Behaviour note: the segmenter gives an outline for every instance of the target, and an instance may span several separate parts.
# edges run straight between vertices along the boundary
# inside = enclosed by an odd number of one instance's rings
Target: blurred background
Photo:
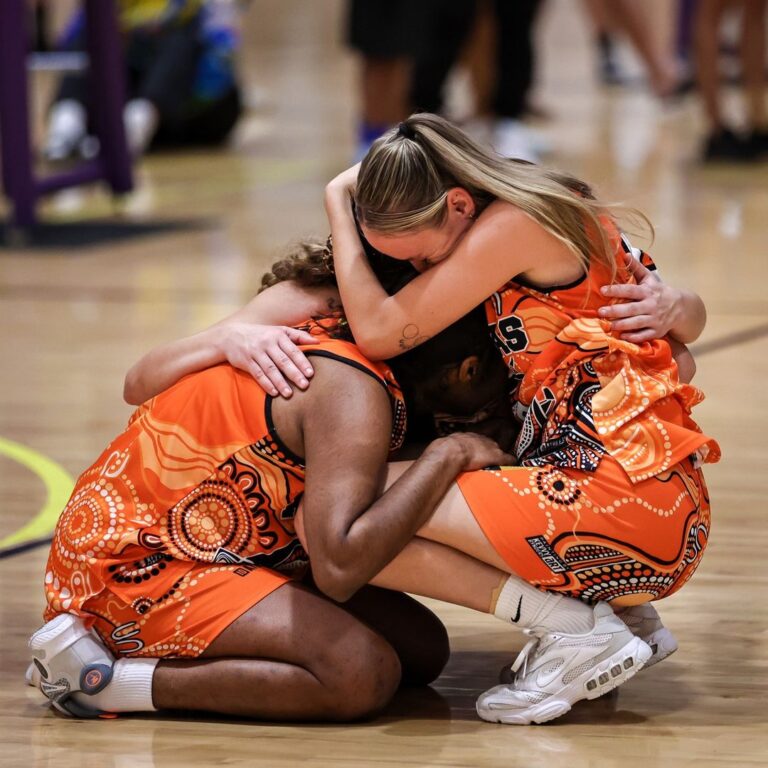
[[[499,152],[562,168],[593,184],[601,198],[640,207],[656,226],[655,242],[637,242],[651,252],[665,280],[700,292],[709,310],[709,325],[694,350],[706,399],[696,418],[723,446],[724,461],[707,472],[713,499],[714,535],[708,555],[691,586],[665,603],[665,617],[681,638],[709,627],[685,648],[699,659],[715,659],[724,647],[739,661],[727,687],[714,695],[709,665],[671,662],[662,703],[656,698],[653,673],[621,695],[643,721],[666,718],[652,740],[631,744],[641,758],[706,756],[713,733],[721,750],[765,749],[757,700],[764,692],[767,625],[763,603],[725,617],[708,608],[713,594],[723,606],[739,583],[766,584],[760,568],[768,538],[759,521],[765,500],[766,427],[761,378],[768,375],[768,266],[768,124],[765,116],[766,0],[357,0],[254,0],[250,2],[129,0],[117,3],[126,97],[106,131],[95,110],[116,92],[101,75],[101,92],[84,78],[88,61],[117,52],[115,46],[95,52],[85,30],[80,2],[0,0],[0,14],[21,4],[28,28],[8,27],[9,16],[0,16],[0,79],[17,39],[28,45],[29,157],[6,150],[19,130],[19,112],[6,96],[2,125],[6,190],[9,167],[72,181],[84,166],[99,174],[105,151],[126,163],[114,193],[104,181],[64,187],[36,199],[34,221],[21,221],[9,194],[0,198],[0,439],[0,501],[5,539],[0,540],[0,620],[6,649],[0,676],[9,693],[0,702],[17,701],[24,639],[38,624],[45,548],[31,548],[59,513],[44,479],[59,470],[59,492],[121,430],[131,411],[121,400],[124,373],[151,346],[201,329],[246,303],[258,289],[261,275],[291,241],[328,233],[322,202],[324,184],[362,156],[374,137],[415,109],[440,110]],[[503,648],[499,627],[438,605],[451,629],[457,654]],[[40,716],[31,691],[14,737],[17,744],[35,742],[40,765],[61,757],[31,727]],[[455,716],[474,722],[468,695],[451,695],[450,668],[446,690]],[[492,757],[503,734],[477,726],[475,746]],[[632,727],[634,718],[601,709],[600,721]],[[566,731],[558,730],[553,751],[570,750]],[[688,739],[691,722],[706,729]],[[19,535],[35,516],[41,525]]]

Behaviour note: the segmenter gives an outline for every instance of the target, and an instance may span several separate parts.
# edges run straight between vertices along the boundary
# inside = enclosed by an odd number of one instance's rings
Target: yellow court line
[[[40,478],[46,487],[47,495],[45,504],[35,517],[20,529],[0,541],[0,549],[14,545],[46,537],[53,531],[57,520],[68,500],[74,485],[74,479],[58,464],[44,455],[24,445],[0,437],[0,453],[24,466]]]

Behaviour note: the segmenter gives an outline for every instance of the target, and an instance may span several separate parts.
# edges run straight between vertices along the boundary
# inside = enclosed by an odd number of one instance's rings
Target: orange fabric
[[[668,596],[681,587],[696,570],[706,547],[710,524],[709,498],[701,471],[688,459],[650,479],[634,484],[616,461],[606,456],[594,473],[552,466],[532,467],[505,467],[467,473],[458,478],[458,485],[481,528],[497,552],[517,575],[536,586],[591,602],[618,599],[620,604],[632,604]]]
[[[612,336],[609,322],[600,319],[596,311],[606,303],[598,289],[611,282],[611,271],[594,259],[587,276],[573,284],[544,290],[511,281],[486,302],[486,313],[497,345],[509,367],[513,385],[513,410],[522,425],[515,452],[521,464],[528,466],[552,465],[594,471],[606,453],[620,464],[635,484],[662,473],[695,452],[705,462],[716,462],[721,455],[717,443],[702,433],[690,416],[690,409],[704,397],[698,389],[680,382],[668,342],[662,339],[635,345]],[[615,256],[618,283],[635,282],[625,266],[630,248],[611,220],[604,216],[603,223]],[[647,266],[653,265],[643,253],[640,260]]]
[[[195,655],[238,615],[282,583],[303,573],[309,560],[295,533],[293,519],[304,489],[304,464],[281,443],[271,424],[271,400],[248,374],[223,365],[190,375],[140,407],[132,416],[126,429],[81,476],[57,524],[45,575],[46,620],[65,610],[87,617],[98,616],[97,627],[117,650],[127,634],[157,655]],[[322,343],[305,348],[306,353],[331,356],[370,373],[387,387],[396,410],[392,442],[398,448],[406,425],[401,395],[386,365],[368,362],[351,343],[330,339],[322,327],[309,325]]]
[[[295,578],[290,575],[246,564],[229,566],[194,563],[191,568],[181,561],[170,559],[163,574],[175,580],[164,594],[155,594],[150,590],[151,584],[145,584],[144,596],[131,602],[119,591],[107,589],[85,602],[81,613],[93,620],[93,627],[116,656],[160,658],[193,658],[199,656],[218,635],[249,609],[272,592]]]

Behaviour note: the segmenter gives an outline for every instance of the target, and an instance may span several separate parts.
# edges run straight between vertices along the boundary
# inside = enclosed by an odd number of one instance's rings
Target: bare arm
[[[681,382],[690,383],[693,379],[697,369],[694,357],[686,345],[676,341],[670,338],[669,341],[673,357],[678,365],[678,377]]]
[[[314,315],[326,313],[339,307],[338,292],[331,288],[303,288],[291,282],[282,282],[269,288],[258,295],[246,306],[202,332],[157,347],[140,359],[127,373],[124,384],[124,400],[137,405],[171,386],[185,375],[227,361],[236,367],[251,373],[269,394],[290,396],[292,390],[283,377],[281,371],[298,387],[306,386],[313,369],[302,352],[294,345],[315,343],[313,338],[305,333],[284,327],[304,321]]]
[[[315,582],[323,592],[339,601],[346,600],[373,577],[402,550],[429,517],[455,477],[462,471],[512,460],[491,441],[478,435],[459,434],[433,441],[420,457],[384,495],[377,499],[383,488],[391,422],[391,409],[388,396],[381,385],[366,374],[334,361],[317,359],[317,380],[306,393],[302,393],[304,446],[307,470],[302,519],[304,541],[310,554]]]
[[[401,353],[439,332],[481,303],[511,278],[541,264],[566,264],[572,267],[573,260],[565,246],[526,214],[506,203],[494,202],[483,212],[449,257],[416,278],[393,296],[388,296],[379,283],[365,258],[355,225],[348,191],[332,184],[326,190],[326,206],[334,241],[334,264],[345,312],[360,348],[370,359],[385,359]]]

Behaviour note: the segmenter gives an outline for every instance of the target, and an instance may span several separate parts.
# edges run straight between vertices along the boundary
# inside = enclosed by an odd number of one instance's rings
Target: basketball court
[[[760,564],[768,547],[765,509],[768,486],[768,421],[763,382],[768,379],[768,165],[704,167],[695,161],[702,127],[695,99],[662,107],[642,88],[606,91],[596,86],[587,23],[573,0],[551,0],[542,21],[537,100],[553,117],[540,127],[556,148],[546,162],[593,182],[604,199],[626,202],[645,210],[656,227],[656,241],[649,249],[666,281],[698,291],[708,305],[708,328],[693,349],[699,367],[695,382],[708,396],[696,412],[697,422],[723,446],[723,461],[705,471],[712,497],[713,529],[708,552],[692,583],[657,608],[680,642],[678,653],[604,698],[578,704],[570,714],[546,726],[516,727],[485,724],[474,713],[475,696],[492,685],[526,640],[496,620],[448,604],[428,603],[448,626],[453,650],[449,666],[431,689],[404,691],[378,720],[350,725],[280,725],[164,714],[93,721],[65,720],[49,710],[39,692],[23,684],[27,638],[41,623],[46,540],[77,476],[123,427],[132,410],[122,400],[122,380],[129,366],[154,345],[201,329],[244,304],[258,289],[261,275],[291,240],[328,233],[321,199],[325,182],[350,164],[354,145],[356,65],[341,43],[343,1],[257,0],[247,14],[242,70],[247,90],[261,94],[225,150],[151,154],[136,167],[137,191],[117,203],[100,189],[83,188],[54,194],[40,207],[40,219],[55,226],[25,247],[15,240],[0,249],[0,515],[0,764],[10,767],[171,768],[178,766],[570,766],[680,766],[768,766],[768,654],[767,577]],[[35,76],[37,116],[51,87],[50,74]]]

